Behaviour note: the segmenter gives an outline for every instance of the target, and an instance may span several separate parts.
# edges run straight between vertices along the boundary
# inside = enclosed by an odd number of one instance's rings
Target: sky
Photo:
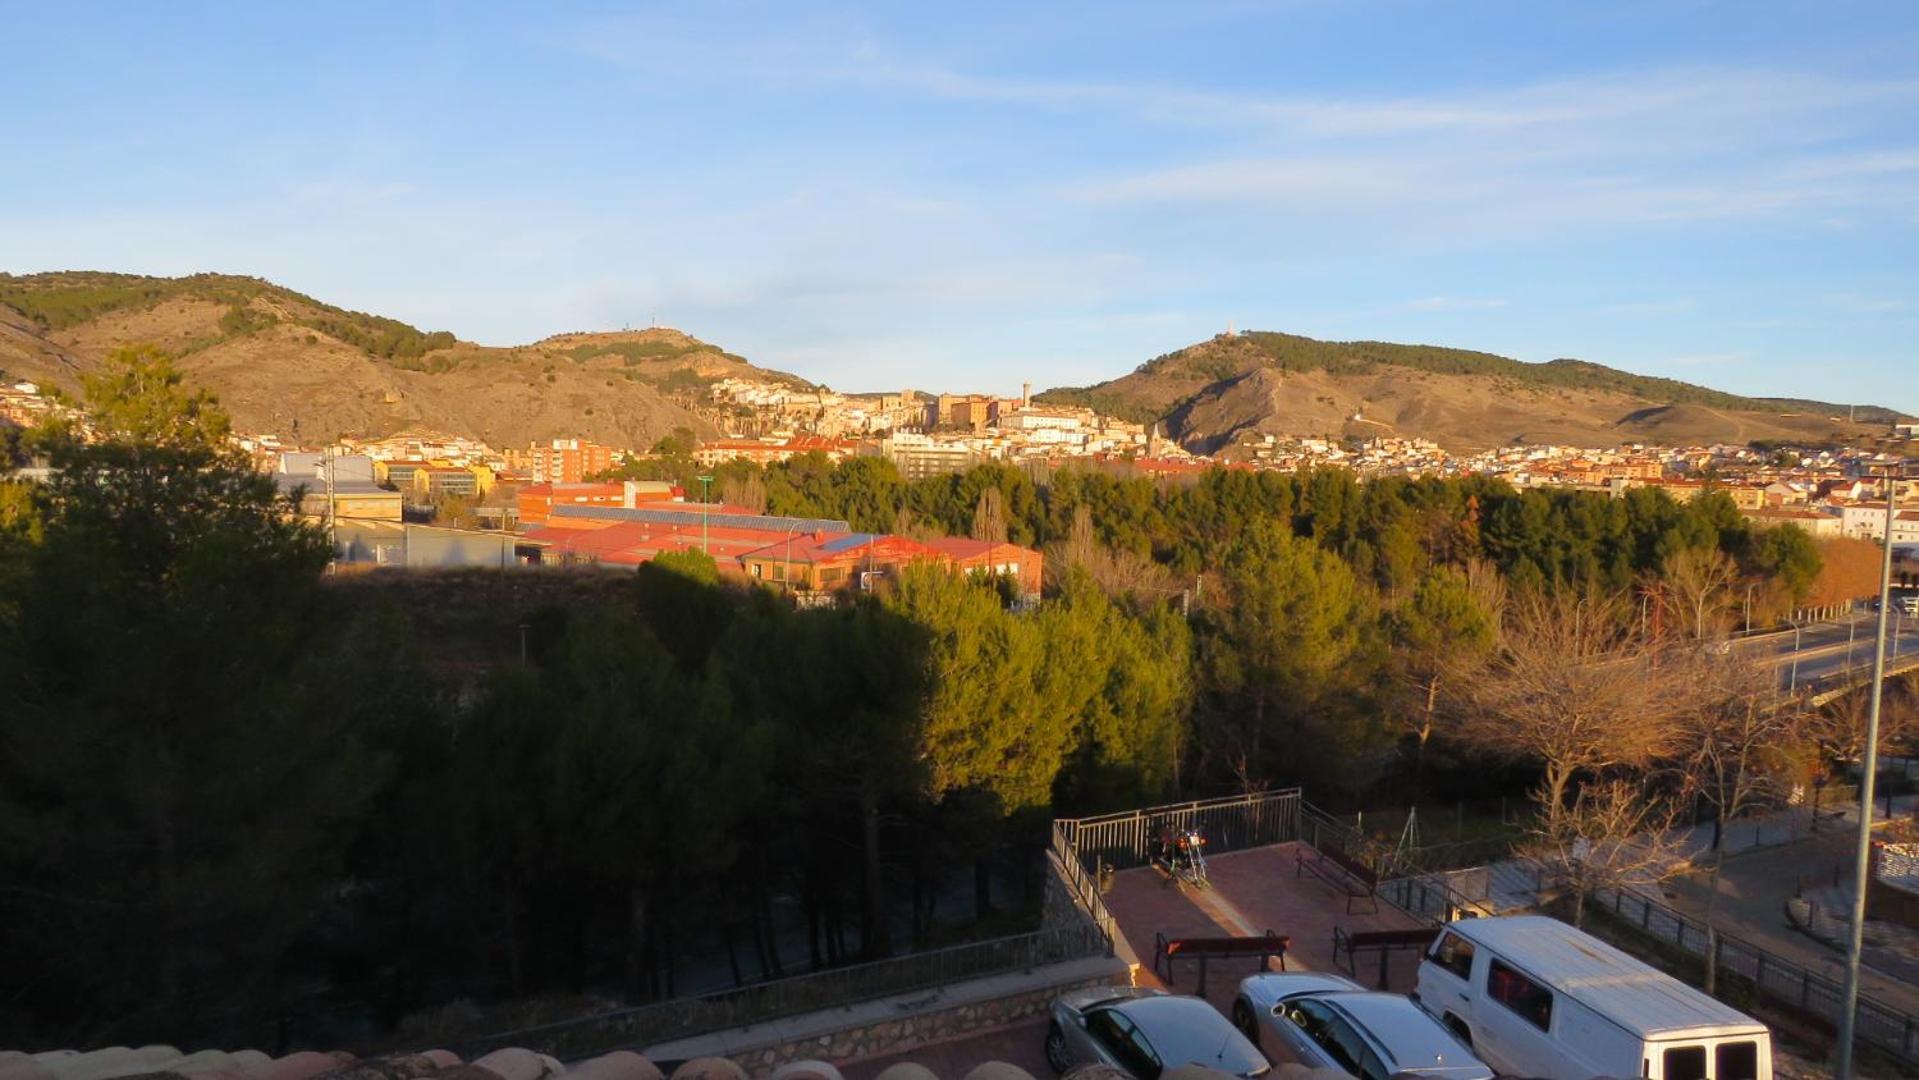
[[[0,154],[0,270],[98,269],[169,275],[208,270],[261,276],[325,300],[489,344],[519,344],[561,331],[666,325],[843,389],[1016,389],[1096,382],[1229,327],[1476,348],[1533,361],[1572,356],[1741,392],[1881,403],[1919,413],[1919,6],[1901,1],[1560,3],[1391,0],[929,5],[756,4],[50,4],[0,0],[5,152]]]

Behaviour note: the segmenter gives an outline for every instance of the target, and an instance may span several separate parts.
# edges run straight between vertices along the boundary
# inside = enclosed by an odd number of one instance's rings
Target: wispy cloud
[[[1852,293],[1836,293],[1823,296],[1821,300],[1825,305],[1848,312],[1860,314],[1892,314],[1914,310],[1913,302],[1905,299]]]
[[[1707,353],[1683,354],[1669,357],[1664,360],[1665,364],[1678,367],[1696,367],[1730,365],[1747,362],[1751,358],[1748,354],[1741,352],[1715,352]]]
[[[1607,305],[1599,309],[1601,313],[1607,314],[1652,316],[1690,313],[1695,310],[1697,305],[1694,300],[1688,297],[1625,302]]]
[[[1502,298],[1482,298],[1435,296],[1408,301],[1398,306],[1404,310],[1422,312],[1436,312],[1495,309],[1509,306],[1509,300]]]

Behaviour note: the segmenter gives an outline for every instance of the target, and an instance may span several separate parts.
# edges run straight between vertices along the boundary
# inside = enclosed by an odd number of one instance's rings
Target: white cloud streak
[[[1405,310],[1419,312],[1441,312],[1482,310],[1502,308],[1509,305],[1509,300],[1502,298],[1482,298],[1434,296],[1408,301],[1400,306]]]

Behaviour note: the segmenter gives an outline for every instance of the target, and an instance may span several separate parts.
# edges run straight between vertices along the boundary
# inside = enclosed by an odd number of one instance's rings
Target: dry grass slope
[[[806,384],[795,376],[759,369],[742,358],[672,329],[562,335],[523,347],[487,347],[371,315],[345,311],[257,279],[212,275],[172,278],[77,272],[18,277],[0,274],[0,371],[76,392],[81,376],[115,348],[133,342],[155,342],[179,354],[184,371],[219,395],[242,429],[316,442],[340,435],[378,436],[416,427],[476,437],[502,447],[575,434],[617,446],[644,448],[681,426],[706,436],[716,431],[705,387],[730,375]]]

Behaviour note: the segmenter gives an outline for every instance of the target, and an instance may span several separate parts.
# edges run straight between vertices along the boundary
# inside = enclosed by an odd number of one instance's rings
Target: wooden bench
[[[1153,969],[1156,975],[1161,975],[1168,987],[1174,985],[1173,960],[1180,958],[1196,959],[1199,963],[1197,994],[1205,995],[1208,960],[1215,959],[1258,957],[1261,971],[1266,971],[1268,958],[1278,957],[1281,972],[1286,970],[1285,959],[1291,937],[1267,930],[1263,936],[1245,937],[1168,938],[1162,933],[1156,933]]]
[[[1300,844],[1296,852],[1296,879],[1308,872],[1330,885],[1343,891],[1347,896],[1346,913],[1353,913],[1353,902],[1362,898],[1371,902],[1374,914],[1378,911],[1376,893],[1378,873],[1330,842],[1316,846]]]
[[[1440,929],[1431,927],[1413,929],[1349,932],[1335,925],[1333,937],[1333,953],[1335,964],[1339,962],[1341,951],[1345,953],[1349,974],[1357,979],[1356,958],[1359,951],[1377,951],[1379,955],[1377,988],[1384,991],[1387,987],[1389,956],[1391,952],[1409,949],[1425,950],[1438,935]]]

